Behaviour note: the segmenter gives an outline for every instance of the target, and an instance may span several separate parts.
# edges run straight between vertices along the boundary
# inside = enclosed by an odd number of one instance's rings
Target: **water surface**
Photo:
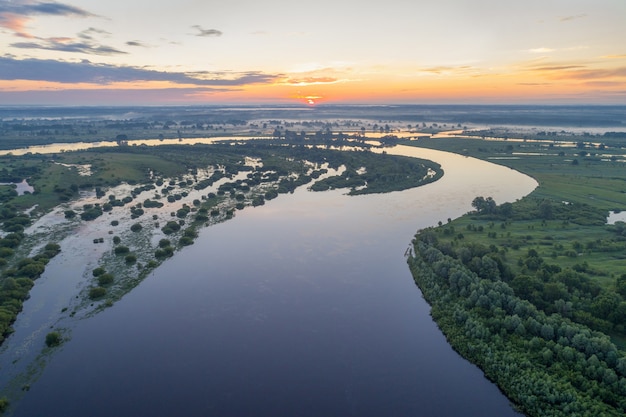
[[[429,310],[409,272],[403,255],[415,231],[470,211],[472,199],[478,195],[491,196],[499,203],[515,200],[531,191],[537,182],[510,169],[469,158],[434,151],[400,147],[387,152],[408,153],[442,163],[446,175],[439,181],[416,189],[379,195],[348,197],[337,191],[314,193],[301,188],[259,207],[238,212],[234,220],[204,229],[196,242],[162,265],[138,287],[111,308],[79,324],[16,409],[15,416],[293,416],[516,416],[507,399],[475,367],[457,355],[431,320]],[[52,285],[64,277],[53,269],[42,285]]]

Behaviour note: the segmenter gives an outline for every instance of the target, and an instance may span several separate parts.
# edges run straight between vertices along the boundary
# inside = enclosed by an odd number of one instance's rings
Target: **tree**
[[[481,196],[475,198],[472,202],[472,207],[474,207],[478,213],[485,214],[493,214],[496,210],[497,203],[492,199],[494,198],[490,197],[485,198]]]

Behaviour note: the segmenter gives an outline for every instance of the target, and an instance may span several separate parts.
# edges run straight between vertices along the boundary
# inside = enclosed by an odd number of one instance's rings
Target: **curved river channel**
[[[511,169],[454,154],[400,146],[386,152],[417,156],[441,163],[446,174],[433,184],[401,192],[353,197],[341,194],[346,190],[317,193],[301,188],[259,207],[239,211],[233,220],[204,229],[193,245],[178,252],[114,306],[75,325],[71,339],[62,345],[16,407],[13,416],[118,416],[261,416],[342,417],[519,416],[493,383],[485,379],[481,371],[453,351],[429,315],[429,308],[415,285],[403,256],[416,230],[466,214],[475,196],[491,196],[499,203],[516,200],[534,190],[536,181]],[[25,305],[25,312],[34,306],[69,272],[54,266],[55,257]]]

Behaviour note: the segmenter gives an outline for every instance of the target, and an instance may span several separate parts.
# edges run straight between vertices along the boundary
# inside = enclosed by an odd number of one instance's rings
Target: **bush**
[[[133,264],[137,262],[137,257],[133,254],[128,254],[130,255],[126,255],[125,260],[126,263],[129,264]]]
[[[94,277],[98,277],[106,273],[106,270],[102,267],[98,267],[92,271],[92,273]]]
[[[139,223],[134,223],[130,228],[130,230],[134,232],[138,232],[142,230],[143,226]]]
[[[116,247],[115,246],[114,253],[117,255],[127,254],[130,251],[128,247],[121,245]]]
[[[193,238],[192,238],[188,236],[184,236],[180,239],[179,243],[184,246],[187,246],[193,244],[194,242]]]
[[[51,332],[46,335],[46,337],[45,342],[48,347],[52,347],[60,345],[62,338],[59,332]]]
[[[111,225],[114,226],[115,226],[119,225],[119,221],[117,220],[113,220],[112,222],[111,220]]]
[[[163,233],[167,235],[170,234],[174,233],[180,230],[180,225],[176,222],[172,221],[168,221],[166,225],[162,228]]]
[[[103,275],[98,276],[98,285],[101,287],[105,287],[103,286],[109,285],[114,282],[114,277],[112,274],[108,273],[101,274]]]
[[[97,299],[103,297],[106,293],[106,289],[102,287],[94,287],[89,290],[89,298],[93,300],[93,299]]]
[[[121,238],[118,236],[114,236],[113,239],[113,243],[117,245],[118,244],[121,242]]]

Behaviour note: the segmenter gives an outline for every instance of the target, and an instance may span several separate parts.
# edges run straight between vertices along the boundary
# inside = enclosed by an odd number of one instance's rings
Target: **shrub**
[[[59,332],[51,332],[46,335],[45,342],[48,347],[52,347],[60,345],[62,338]]]
[[[103,297],[106,293],[106,289],[102,287],[94,287],[89,290],[89,298],[93,300],[93,299],[97,299]]]
[[[143,226],[139,223],[134,223],[130,228],[130,230],[134,232],[138,232],[142,230]]]
[[[121,245],[116,247],[115,246],[114,253],[117,255],[127,254],[130,251],[128,247]]]
[[[128,264],[132,264],[136,263],[137,259],[137,257],[133,254],[129,254],[125,256],[125,262]]]
[[[180,225],[176,222],[172,221],[168,221],[166,225],[162,228],[163,233],[167,235],[170,234],[174,233],[180,230]]]
[[[98,277],[98,285],[101,287],[108,285],[110,285],[114,280],[114,276],[109,273],[105,273],[99,276]]]
[[[106,270],[102,267],[98,267],[92,271],[92,273],[94,277],[98,277],[106,273]]]
[[[181,237],[180,241],[179,241],[181,245],[186,246],[193,244],[194,242],[193,238],[192,238],[188,236],[184,236],[182,237]]]

